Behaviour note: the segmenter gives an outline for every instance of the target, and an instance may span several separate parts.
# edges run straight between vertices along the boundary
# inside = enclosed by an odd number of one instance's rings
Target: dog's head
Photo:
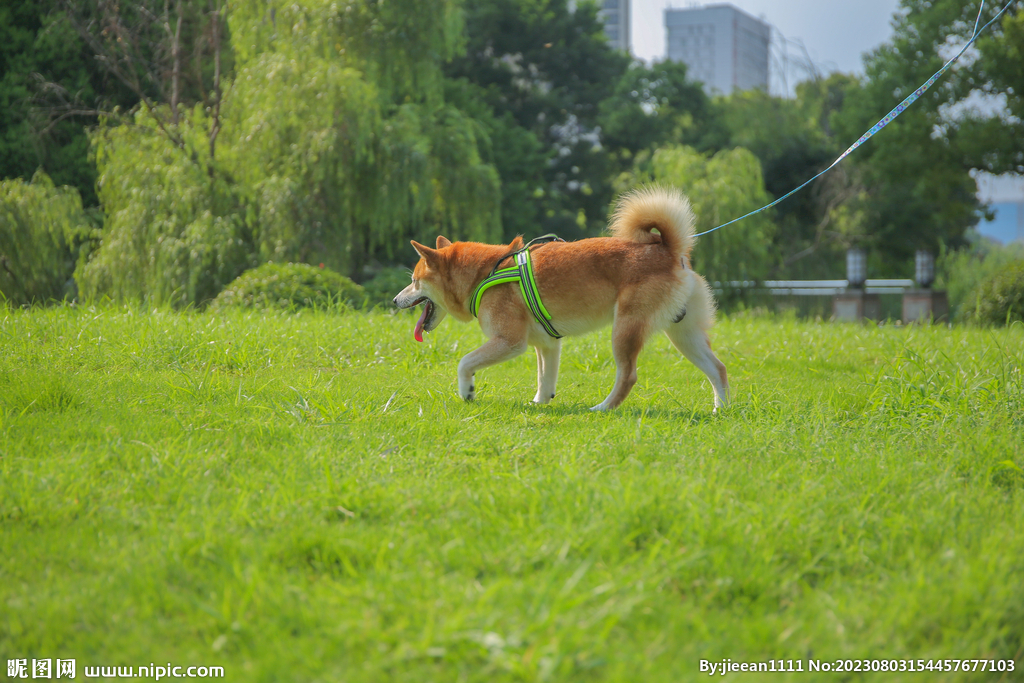
[[[524,246],[521,236],[516,237],[510,245],[490,245],[472,242],[451,242],[443,236],[438,236],[434,250],[412,240],[412,245],[421,256],[413,272],[412,283],[394,298],[395,305],[400,308],[407,308],[423,303],[424,310],[416,326],[415,336],[418,341],[422,341],[422,332],[429,332],[437,327],[447,314],[451,313],[454,317],[465,323],[473,319],[467,304],[474,289],[501,258]]]
[[[425,308],[415,327],[415,339],[422,342],[422,332],[429,332],[436,328],[447,314],[445,303],[446,295],[443,271],[446,267],[443,250],[451,246],[451,242],[443,236],[438,236],[436,244],[436,249],[432,249],[415,241],[410,242],[421,257],[413,272],[412,283],[394,298],[395,305],[399,308],[408,308],[423,303]]]

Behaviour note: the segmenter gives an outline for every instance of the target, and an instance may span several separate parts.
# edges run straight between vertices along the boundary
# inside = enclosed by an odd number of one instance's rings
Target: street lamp
[[[917,250],[915,256],[915,280],[919,288],[927,289],[931,287],[935,280],[935,257],[929,250]]]
[[[846,257],[847,276],[848,286],[855,288],[864,288],[866,281],[866,253],[864,249],[860,248],[849,248]]]

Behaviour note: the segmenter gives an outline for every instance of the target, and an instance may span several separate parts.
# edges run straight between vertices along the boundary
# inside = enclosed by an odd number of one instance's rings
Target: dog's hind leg
[[[538,344],[536,348],[538,367],[538,390],[532,402],[542,404],[548,404],[555,396],[560,357],[561,340],[553,339],[545,344]]]
[[[510,340],[499,336],[491,339],[478,348],[462,358],[458,367],[458,376],[459,394],[464,400],[471,401],[475,399],[475,372],[479,369],[509,360],[523,353],[527,347],[525,336],[521,339]]]
[[[666,330],[666,334],[674,346],[706,375],[713,388],[715,412],[727,405],[729,400],[729,389],[726,368],[712,351],[707,333],[694,321],[684,321],[669,326]]]
[[[616,363],[616,379],[612,390],[603,402],[590,409],[594,411],[607,411],[616,408],[629,394],[637,380],[637,359],[646,339],[647,334],[645,322],[622,315],[617,311],[613,327],[613,353]]]

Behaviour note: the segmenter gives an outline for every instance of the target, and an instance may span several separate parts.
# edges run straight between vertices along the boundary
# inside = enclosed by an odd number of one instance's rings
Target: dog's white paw
[[[533,403],[541,405],[545,405],[549,403],[555,397],[555,393],[546,394],[542,394],[539,390],[533,399]]]
[[[459,378],[459,395],[466,401],[473,401],[475,398],[475,375],[471,375],[468,379]]]
[[[606,412],[612,409],[607,406],[603,401],[602,403],[594,406],[590,408],[590,411],[595,412]]]

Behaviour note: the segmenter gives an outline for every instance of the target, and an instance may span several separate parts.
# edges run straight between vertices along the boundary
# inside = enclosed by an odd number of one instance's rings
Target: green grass
[[[478,401],[467,405],[456,397],[457,360],[483,340],[477,327],[447,321],[421,345],[412,341],[413,316],[381,313],[188,314],[130,309],[0,310],[0,656],[77,659],[78,665],[170,663],[225,666],[227,681],[675,681],[700,679],[699,659],[1015,658],[1018,671],[1003,678],[971,674],[773,675],[767,680],[1020,680],[1024,646],[1024,330],[836,325],[756,318],[723,320],[712,343],[729,370],[734,404],[721,416],[711,415],[712,391],[699,372],[658,336],[641,355],[639,382],[623,407],[611,414],[590,414],[614,379],[608,332],[565,342],[558,396],[550,407],[531,406],[536,372],[533,354],[478,374]]]

